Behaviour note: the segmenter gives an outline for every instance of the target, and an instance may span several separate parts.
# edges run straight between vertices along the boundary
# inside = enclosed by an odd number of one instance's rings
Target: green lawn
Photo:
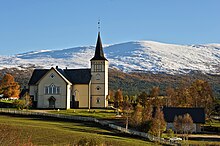
[[[220,121],[218,120],[216,120],[212,119],[212,120],[206,123],[205,126],[209,126],[216,127],[220,128]]]
[[[220,142],[214,141],[204,141],[192,140],[188,140],[188,142],[186,141],[182,141],[181,145],[182,143],[182,145],[186,145],[201,146],[219,146],[220,144]]]
[[[85,143],[85,141],[92,143],[95,145],[99,145],[104,143],[106,145],[128,146],[132,145],[156,145],[153,143],[146,141],[129,137],[125,137],[125,135],[117,132],[118,131],[112,131],[99,126],[94,123],[81,123],[66,121],[61,121],[53,119],[49,119],[41,118],[43,119],[36,118],[18,117],[12,116],[0,115],[0,145],[21,145],[25,144],[44,145],[73,145],[79,143],[79,141]]]
[[[100,119],[111,119],[115,118],[116,114],[117,113],[113,110],[105,109],[91,109],[89,112],[88,109],[70,109],[68,110],[59,110],[61,111],[53,110],[47,112],[49,112],[59,114],[57,113],[61,114],[72,115],[78,116],[82,116],[93,117],[98,119],[102,118]]]
[[[14,101],[15,100],[0,100],[0,102],[4,103],[8,103],[12,104]]]

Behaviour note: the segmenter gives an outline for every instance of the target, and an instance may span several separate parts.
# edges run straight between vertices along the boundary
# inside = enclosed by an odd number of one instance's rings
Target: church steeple
[[[104,55],[102,44],[100,35],[100,31],[98,34],[98,36],[96,46],[95,54],[93,58],[90,60],[107,60]]]

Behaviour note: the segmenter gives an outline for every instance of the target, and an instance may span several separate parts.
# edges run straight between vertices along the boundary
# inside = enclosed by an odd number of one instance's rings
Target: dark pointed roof
[[[94,56],[91,60],[107,60],[104,56],[104,54],[101,40],[100,33],[99,31],[96,45],[95,55]]]

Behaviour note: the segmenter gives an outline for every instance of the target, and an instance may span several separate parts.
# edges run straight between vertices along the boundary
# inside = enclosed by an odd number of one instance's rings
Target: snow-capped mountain
[[[106,45],[104,48],[105,55],[110,63],[110,67],[119,69],[127,72],[134,71],[150,71],[155,72],[178,73],[188,73],[191,71],[200,71],[205,73],[220,74],[220,44],[191,45],[180,45],[168,44],[150,41],[133,41],[129,42],[111,45]],[[68,67],[69,68],[87,68],[91,66],[89,60],[94,56],[95,46],[85,46],[59,50],[50,50],[34,51],[16,55],[12,56],[0,56],[0,68],[9,67],[25,67],[32,66],[45,68],[49,68],[52,66],[58,66],[62,68]]]

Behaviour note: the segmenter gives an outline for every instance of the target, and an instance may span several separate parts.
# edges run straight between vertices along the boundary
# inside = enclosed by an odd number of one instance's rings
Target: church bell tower
[[[100,108],[107,107],[108,105],[107,97],[108,93],[108,60],[105,58],[102,45],[100,34],[100,32],[99,31],[96,46],[95,53],[94,57],[90,60],[91,62],[91,76],[92,74],[91,83],[91,107],[95,107]]]

